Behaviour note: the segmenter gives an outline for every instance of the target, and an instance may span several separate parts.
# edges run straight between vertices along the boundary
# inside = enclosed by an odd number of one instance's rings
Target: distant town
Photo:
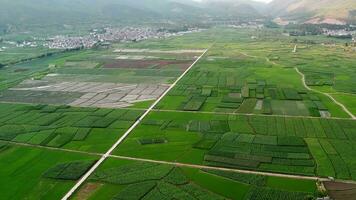
[[[189,33],[201,31],[201,29],[195,28],[190,28],[184,31],[173,32],[161,29],[143,28],[126,27],[124,28],[112,28],[94,29],[90,31],[88,35],[82,36],[74,36],[58,35],[53,37],[47,38],[36,38],[32,41],[23,41],[19,43],[14,41],[3,41],[4,44],[6,44],[18,47],[40,47],[38,46],[46,47],[50,49],[69,49],[88,48],[92,48],[99,44],[109,44],[112,42],[133,42],[140,41],[148,39],[157,38],[165,38],[175,36],[183,35]],[[1,47],[0,51],[5,51],[7,47]]]
[[[135,42],[155,38],[164,38],[182,35],[189,33],[201,31],[203,29],[197,28],[189,28],[178,31],[171,31],[161,28],[162,29],[143,27],[125,27],[121,28],[105,27],[107,28],[93,29],[87,32],[88,34],[79,36],[67,35],[58,35],[45,38],[33,37],[33,40],[19,41],[0,40],[1,47],[0,45],[0,52],[5,52],[8,48],[19,47],[34,48],[41,47],[50,49],[67,50],[87,48],[92,48],[98,46],[104,46],[109,45],[113,42]],[[319,35],[323,35],[336,38],[346,39],[350,39],[354,45],[356,41],[356,27],[349,25],[328,26],[324,27],[319,25],[305,24],[298,25],[289,23],[291,24],[283,25],[284,29],[284,35],[291,36]],[[225,23],[219,22],[220,26],[224,26],[232,28],[248,28],[261,29],[266,27],[269,28],[275,28],[281,26],[280,22],[265,23],[261,21],[241,22],[234,22],[230,21]]]

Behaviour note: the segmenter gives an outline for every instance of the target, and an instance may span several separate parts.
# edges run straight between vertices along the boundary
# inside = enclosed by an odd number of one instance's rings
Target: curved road
[[[305,79],[305,75],[301,72],[299,70],[296,66],[295,69],[299,75],[300,74],[302,77],[302,81],[304,86],[307,90],[312,91],[317,93],[322,94],[328,97],[335,103],[341,107],[352,119],[356,119],[356,118],[343,104],[339,102],[329,94],[328,93],[324,93],[317,90],[315,90],[309,87],[306,83]]]

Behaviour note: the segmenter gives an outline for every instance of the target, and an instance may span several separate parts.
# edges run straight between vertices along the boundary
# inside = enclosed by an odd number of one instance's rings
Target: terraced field
[[[344,186],[344,180],[353,183],[356,179],[355,151],[356,143],[356,123],[343,109],[325,94],[331,95],[353,112],[354,92],[352,88],[353,82],[352,53],[341,46],[343,41],[334,41],[337,45],[330,47],[325,45],[331,38],[298,38],[282,36],[282,30],[270,29],[227,29],[217,28],[183,36],[132,43],[119,43],[108,49],[81,50],[19,64],[2,69],[11,75],[9,84],[3,87],[0,96],[0,160],[1,192],[6,199],[118,199],[176,199],[297,200],[314,199],[326,193],[320,185],[331,177],[336,180],[335,185],[326,182],[325,186],[332,196],[340,196],[354,186]],[[16,70],[23,74],[25,68],[31,70],[18,79],[13,78]],[[305,76],[306,88],[296,68]],[[20,182],[26,182],[23,187],[14,187]],[[297,52],[291,51],[297,43]]]

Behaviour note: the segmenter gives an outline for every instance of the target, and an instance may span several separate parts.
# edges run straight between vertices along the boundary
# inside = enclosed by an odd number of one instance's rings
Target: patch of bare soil
[[[89,183],[85,184],[78,192],[77,197],[78,200],[85,200],[89,199],[92,194],[99,188],[104,184],[98,183]]]
[[[356,200],[356,184],[344,183],[328,181],[327,182],[323,182],[323,183],[325,187],[328,192],[329,196],[334,200]]]

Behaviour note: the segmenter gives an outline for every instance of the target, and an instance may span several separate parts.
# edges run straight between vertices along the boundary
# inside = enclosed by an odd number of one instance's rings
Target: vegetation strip
[[[208,50],[207,48],[194,62],[194,63],[182,73],[180,77],[178,77],[176,81],[161,95],[141,117],[133,124],[117,142],[103,155],[102,156],[91,168],[72,188],[62,199],[62,200],[66,200],[70,198],[74,193],[89,177],[111,154],[118,145],[131,133],[133,129],[137,127],[140,123],[150,112],[163,98],[170,91],[189,71],[205,54]]]
[[[49,150],[58,151],[73,153],[76,153],[90,155],[97,156],[101,156],[104,154],[99,153],[95,153],[83,151],[67,149],[63,148],[53,147],[44,146],[32,144],[23,143],[10,141],[2,140],[0,140],[1,142],[5,143],[19,146],[28,147],[36,148]]]
[[[154,160],[137,158],[128,157],[122,156],[110,155],[110,157],[128,160],[138,161],[155,163],[159,164],[163,164],[172,165],[180,167],[186,167],[199,169],[210,170],[216,170],[221,171],[234,172],[246,174],[262,175],[267,176],[280,177],[297,179],[310,180],[314,180],[327,181],[330,179],[313,176],[292,175],[286,174],[277,173],[263,172],[248,170],[244,170],[228,168],[220,167],[215,167],[200,165],[188,164],[176,162],[171,162]]]
[[[320,117],[306,116],[302,116],[284,115],[280,115],[272,114],[274,115],[261,114],[257,114],[249,113],[251,114],[241,113],[232,113],[226,112],[228,113],[219,112],[201,111],[185,111],[177,110],[157,109],[153,109],[153,111],[162,112],[168,112],[187,113],[195,113],[210,114],[227,115],[246,116],[253,116],[272,117],[278,117],[295,118],[299,118],[316,119],[320,119]],[[356,118],[347,118],[333,117],[329,117],[326,119],[344,120],[356,120]]]
[[[264,172],[249,170],[244,170],[228,168],[220,167],[216,167],[201,165],[188,164],[184,163],[176,162],[172,162],[157,160],[146,159],[140,158],[113,155],[109,155],[108,157],[116,159],[128,160],[146,162],[151,163],[171,165],[179,167],[185,167],[206,170],[211,170],[231,172],[235,172],[245,174],[263,175],[267,176],[298,179],[305,180],[312,180],[329,181],[329,179],[315,176],[310,176],[294,175],[278,173],[268,172]],[[94,153],[83,151],[73,150],[61,148],[41,146],[39,145],[34,145],[23,143],[4,141],[4,143],[21,146],[28,147],[44,149],[56,151],[60,151],[64,152],[84,154],[89,155],[100,156],[104,156],[105,154],[98,153]],[[338,179],[334,181],[336,182],[345,183],[356,184],[356,182],[351,180],[344,180]]]
[[[305,79],[305,75],[301,72],[300,72],[298,68],[295,68],[296,72],[302,76],[302,80],[303,84],[306,89],[317,93],[322,94],[328,97],[335,103],[341,107],[351,118],[355,120],[356,118],[344,105],[333,98],[330,94],[321,92],[317,90],[315,90],[311,88],[306,84]]]

